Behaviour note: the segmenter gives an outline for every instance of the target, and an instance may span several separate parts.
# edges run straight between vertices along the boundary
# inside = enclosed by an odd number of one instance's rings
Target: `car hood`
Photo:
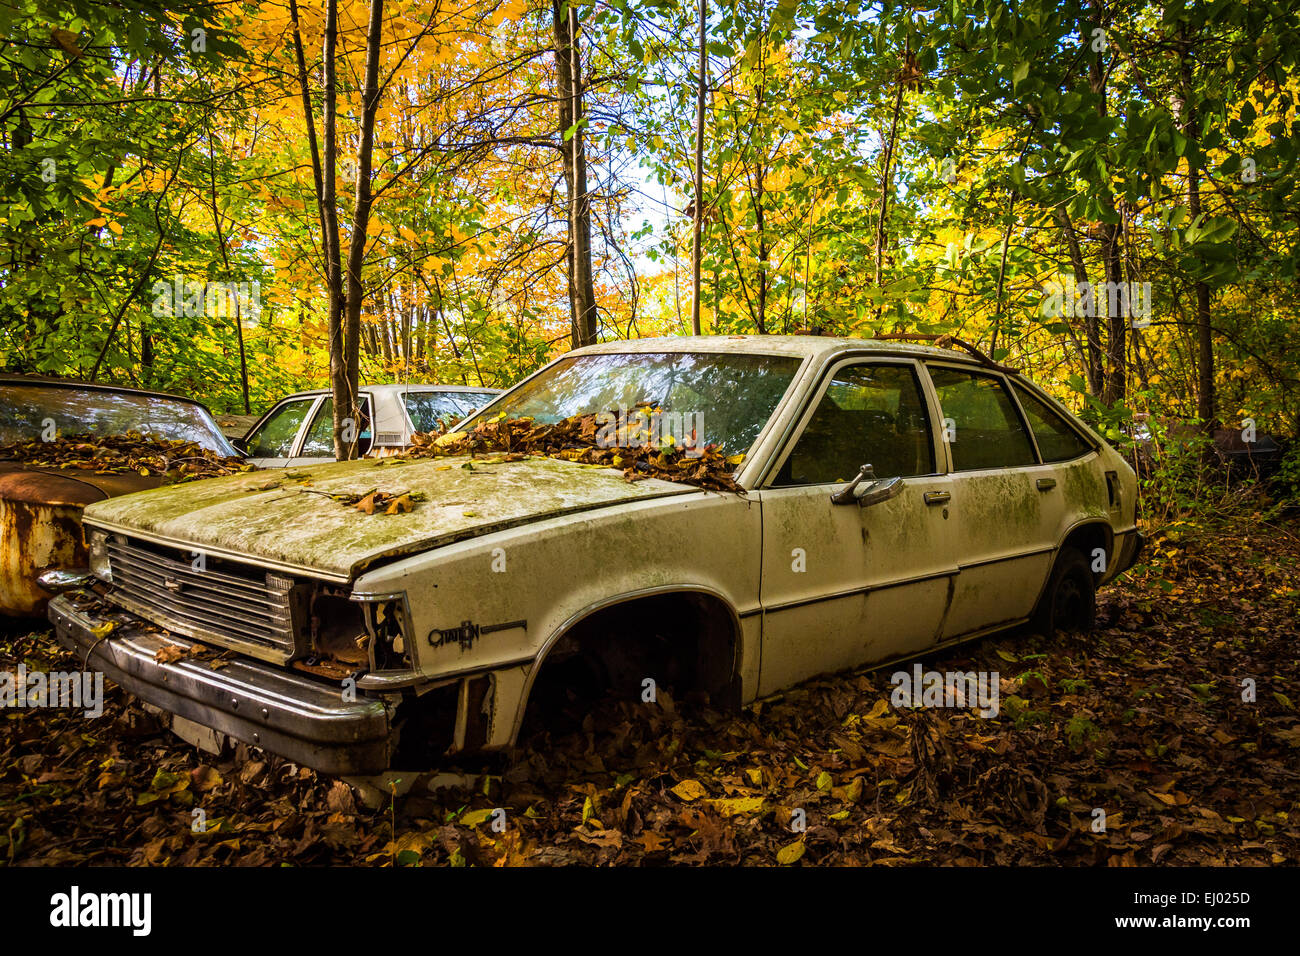
[[[93,470],[36,466],[13,460],[0,460],[0,499],[22,502],[36,505],[83,506],[102,499],[158,486],[162,478],[141,476],[132,472],[118,473],[98,473]]]
[[[455,457],[434,459],[368,459],[285,470],[274,469],[162,487],[93,504],[84,512],[88,524],[130,534],[135,533],[221,556],[251,558],[280,569],[305,571],[336,579],[347,579],[378,562],[539,519],[630,501],[699,492],[695,487],[654,479],[628,483],[617,470],[542,458],[507,461]],[[410,513],[368,515],[330,496],[363,496],[375,490],[388,494],[416,493],[423,496]]]

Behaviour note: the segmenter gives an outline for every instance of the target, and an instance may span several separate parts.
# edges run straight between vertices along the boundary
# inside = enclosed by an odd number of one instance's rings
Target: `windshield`
[[[621,353],[565,357],[498,399],[489,410],[463,422],[460,432],[486,419],[529,417],[548,425],[576,415],[603,414],[618,430],[639,419],[656,441],[670,435],[682,445],[699,449],[712,444],[729,456],[748,452],[794,378],[802,360],[794,357],[747,354],[689,352],[681,353]]]
[[[190,441],[224,456],[237,455],[205,408],[199,405],[162,396],[58,385],[0,383],[0,444],[41,440],[53,423],[55,438],[77,435],[109,436],[136,432],[149,439]]]
[[[417,392],[412,391],[404,394],[404,403],[415,432],[427,432],[470,414],[497,396],[493,393],[425,391]]]

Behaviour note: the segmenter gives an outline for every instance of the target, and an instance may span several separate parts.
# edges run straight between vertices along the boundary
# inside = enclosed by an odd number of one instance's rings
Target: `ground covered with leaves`
[[[10,710],[0,720],[0,864],[465,865],[642,864],[846,865],[873,864],[1269,865],[1300,862],[1300,668],[1295,647],[1300,603],[1300,525],[1244,519],[1211,528],[1174,527],[1155,541],[1140,567],[1102,594],[1098,632],[1090,636],[1006,635],[925,659],[932,670],[993,670],[1001,674],[1000,714],[988,720],[969,711],[899,708],[890,703],[889,669],[820,679],[731,715],[705,711],[687,716],[664,694],[656,704],[610,700],[569,733],[533,735],[512,761],[467,778],[467,785],[399,797],[377,812],[361,809],[347,785],[246,747],[217,761],[170,737],[116,688],[98,721],[59,711]],[[76,668],[45,634],[11,634],[4,644],[0,670]],[[195,809],[203,810],[204,833],[194,833]]]

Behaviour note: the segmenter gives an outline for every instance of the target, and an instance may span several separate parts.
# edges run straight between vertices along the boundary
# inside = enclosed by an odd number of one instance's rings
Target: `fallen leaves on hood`
[[[625,428],[612,436],[619,444],[610,445],[594,414],[569,417],[553,424],[540,424],[530,417],[508,418],[501,417],[480,423],[467,432],[432,432],[412,434],[411,446],[401,454],[408,458],[435,458],[464,455],[487,456],[488,461],[512,461],[534,456],[620,469],[628,482],[653,478],[689,484],[708,490],[742,492],[732,475],[743,459],[742,455],[725,456],[714,444],[693,450],[677,439],[666,439],[657,444],[642,440]]]
[[[0,460],[15,460],[34,467],[83,470],[105,475],[133,473],[145,477],[164,477],[171,483],[258,470],[240,458],[222,456],[196,443],[182,440],[156,440],[133,432],[116,436],[67,436],[48,441],[16,442],[0,446]]]

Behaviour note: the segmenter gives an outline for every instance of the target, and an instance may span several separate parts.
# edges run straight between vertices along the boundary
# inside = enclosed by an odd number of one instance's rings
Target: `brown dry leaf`
[[[221,785],[224,781],[220,773],[215,769],[206,765],[200,765],[190,771],[192,785],[197,792],[206,793]]]
[[[168,643],[164,643],[157,651],[155,657],[155,662],[162,664],[169,664],[183,659],[186,655],[186,650],[178,645]]]

